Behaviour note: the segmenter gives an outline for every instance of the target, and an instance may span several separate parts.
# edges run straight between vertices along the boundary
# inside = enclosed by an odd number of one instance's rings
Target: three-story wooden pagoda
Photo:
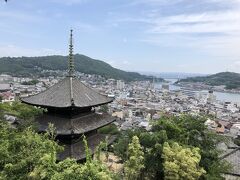
[[[88,145],[92,153],[98,144],[105,139],[106,135],[100,134],[96,131],[100,128],[112,123],[115,119],[111,116],[107,114],[99,114],[95,112],[94,107],[100,106],[112,102],[113,99],[99,93],[88,87],[76,78],[74,74],[73,44],[72,29],[70,35],[69,56],[68,60],[69,68],[68,76],[48,89],[38,94],[23,98],[20,100],[24,103],[44,108],[48,111],[35,119],[39,125],[39,132],[46,132],[46,131],[50,122],[56,127],[57,140],[65,147],[63,152],[59,154],[58,159],[62,160],[68,157],[74,158],[79,161],[85,159],[85,151],[82,140],[83,133],[87,137]],[[112,143],[113,137],[109,136],[109,143]]]

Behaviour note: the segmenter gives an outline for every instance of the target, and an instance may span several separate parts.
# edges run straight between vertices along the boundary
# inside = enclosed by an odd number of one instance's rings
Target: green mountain
[[[215,86],[225,85],[225,88],[228,89],[235,89],[240,88],[240,74],[232,72],[223,72],[219,73],[207,76],[197,77],[193,77],[179,80],[177,83],[186,82],[201,82],[208,85]]]
[[[42,75],[42,70],[66,70],[68,66],[67,61],[68,56],[60,56],[54,55],[56,56],[29,57],[18,57],[14,58],[6,57],[0,58],[0,73],[8,73],[14,75],[20,75],[24,76],[35,75]],[[74,56],[75,64],[75,69],[80,72],[88,74],[96,74],[108,78],[120,79],[128,81],[139,80],[150,80],[153,78],[150,76],[142,75],[138,73],[134,72],[128,72],[115,68],[108,64],[100,60],[93,59],[83,55],[77,54]],[[157,80],[161,81],[164,80],[160,78]]]

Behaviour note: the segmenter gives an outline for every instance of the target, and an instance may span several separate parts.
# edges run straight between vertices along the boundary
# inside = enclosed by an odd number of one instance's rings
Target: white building
[[[122,90],[125,88],[125,82],[121,80],[117,80],[117,89]]]
[[[240,123],[236,123],[235,125],[234,123],[230,129],[230,134],[234,135],[232,136],[236,136],[240,135]]]

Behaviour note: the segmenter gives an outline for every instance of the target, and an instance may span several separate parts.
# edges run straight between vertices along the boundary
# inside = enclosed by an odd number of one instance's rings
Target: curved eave
[[[93,128],[87,131],[81,132],[76,131],[73,133],[59,133],[57,130],[56,132],[57,136],[63,136],[76,135],[80,135],[90,132],[94,130],[97,130],[110,124],[116,121],[116,119],[114,119],[110,122],[106,123],[103,125],[96,128]],[[45,131],[39,131],[42,132],[47,132]]]
[[[44,114],[35,119],[38,124],[38,128],[40,132],[44,132],[47,131],[49,122],[55,126],[57,135],[78,135],[92,131],[108,125],[117,120],[116,119],[116,118],[110,115],[106,114],[103,114],[91,113],[86,115],[74,118],[69,118],[57,117],[54,115]]]
[[[57,106],[51,105],[53,106],[49,105],[37,104],[26,101],[23,100],[25,99],[20,98],[20,101],[26,104],[35,106],[45,108],[84,108],[91,107],[95,107],[107,104],[113,102],[114,98],[112,98],[108,101],[98,104],[91,105],[81,106],[74,105],[64,106]]]

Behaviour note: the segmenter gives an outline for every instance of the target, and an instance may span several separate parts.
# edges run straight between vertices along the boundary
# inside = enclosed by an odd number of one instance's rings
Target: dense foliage
[[[7,180],[18,180],[33,179],[38,180],[42,179],[46,180],[51,179],[55,180],[72,179],[86,180],[90,179],[99,180],[108,180],[115,179],[118,177],[110,172],[106,166],[98,160],[93,160],[91,156],[88,148],[86,139],[84,137],[84,141],[87,157],[86,163],[79,164],[73,159],[67,159],[57,163],[57,153],[64,149],[55,142],[55,131],[52,125],[49,126],[49,131],[44,134],[39,134],[34,131],[30,124],[23,126],[20,128],[15,128],[7,123],[4,117],[5,114],[10,114],[22,119],[22,121],[32,119],[34,115],[41,113],[39,109],[19,103],[14,103],[12,104],[0,104],[0,175],[0,179]]]
[[[206,118],[198,116],[190,116],[186,115],[178,117],[170,116],[162,116],[159,120],[152,122],[152,128],[151,132],[141,129],[129,130],[121,133],[119,139],[113,147],[115,153],[122,158],[124,166],[124,173],[119,175],[111,172],[100,160],[100,150],[108,151],[107,144],[103,142],[97,148],[96,158],[92,159],[88,148],[86,139],[84,137],[84,141],[86,152],[86,163],[79,164],[73,159],[67,159],[57,163],[57,153],[64,149],[55,142],[54,126],[50,125],[49,130],[46,134],[39,134],[34,131],[31,122],[35,115],[42,113],[41,109],[18,103],[11,104],[0,104],[0,179],[8,179],[12,180],[23,179],[94,179],[118,179],[121,175],[125,180],[134,179],[184,179],[188,180],[193,179],[222,179],[221,173],[226,172],[229,168],[228,164],[219,158],[219,153],[216,147],[218,143],[224,141],[221,137],[211,132],[205,127],[204,123]],[[5,114],[16,116],[21,122],[28,121],[20,128],[15,128],[7,123],[4,116]],[[100,131],[107,132],[112,131],[115,135],[116,127],[110,125],[106,128]]]
[[[212,75],[199,77],[194,77],[183,79],[177,82],[201,82],[208,85],[215,86],[225,85],[226,89],[233,89],[240,88],[240,74],[231,72],[223,72]]]
[[[67,61],[67,56],[44,56],[42,57],[22,57],[14,58],[6,57],[0,58],[0,73],[9,73],[13,75],[18,75],[28,76],[31,74],[40,75],[41,70],[66,70],[68,66]],[[83,55],[77,54],[74,56],[75,62],[75,69],[80,72],[88,74],[93,74],[100,75],[107,78],[122,79],[127,81],[140,80],[145,80],[149,79],[152,80],[152,77],[142,75],[138,73],[132,72],[128,72],[117,69],[102,61],[93,59]],[[160,77],[158,80],[162,80]]]
[[[238,136],[238,137],[234,139],[234,143],[239,146],[240,146],[240,136]]]
[[[0,143],[0,179],[14,179],[18,180],[23,179],[27,179],[30,173],[38,163],[41,158],[45,155],[57,152],[60,148],[55,141],[48,138],[48,134],[42,135],[36,134],[30,127],[22,131],[19,131],[10,127],[10,126],[0,121],[1,135],[0,133],[1,138]]]
[[[140,178],[141,176],[141,171],[144,167],[144,153],[140,144],[139,139],[137,136],[133,136],[132,141],[128,146],[127,155],[128,153],[128,158],[126,162],[124,164],[124,168],[125,178],[129,180],[136,180]]]
[[[41,114],[44,110],[44,109],[37,108],[29,105],[23,104],[19,102],[14,102],[12,103],[6,103],[0,104],[0,119],[3,119],[3,115],[7,115],[12,116],[17,118],[16,122],[18,125],[18,129],[23,129],[23,128],[31,126],[32,128],[36,128],[37,124],[33,121],[36,116]]]
[[[22,82],[21,84],[24,85],[37,85],[35,84],[39,83],[39,81],[35,79],[34,80]]]
[[[202,167],[207,173],[201,176],[202,179],[221,179],[221,173],[229,168],[227,164],[219,159],[219,152],[216,147],[218,143],[224,141],[224,139],[216,134],[211,132],[204,126],[205,118],[197,116],[190,116],[172,117],[163,116],[159,121],[153,122],[152,131],[148,132],[142,129],[130,130],[123,132],[117,143],[114,145],[114,149],[115,153],[121,157],[125,162],[127,159],[127,148],[133,136],[138,136],[144,152],[144,160],[145,158],[144,166],[143,175],[151,179],[164,179],[164,162],[163,151],[164,143],[167,142],[170,144],[177,142],[181,146],[188,148],[199,148],[201,159],[198,166]]]
[[[103,127],[99,129],[98,128],[98,132],[102,134],[117,135],[120,133],[116,125],[112,124],[110,124],[108,125]]]
[[[199,167],[199,163],[201,159],[200,152],[199,154],[200,149],[199,148],[195,148],[189,149],[191,148],[185,148],[181,146],[177,143],[176,142],[172,143],[172,146],[169,145],[168,142],[165,142],[163,148],[163,154],[164,164],[163,162],[164,170],[165,180],[179,179],[183,180],[187,179],[188,180],[192,180],[199,179],[200,176],[206,172],[203,168]]]
[[[72,180],[88,180],[92,179],[97,180],[110,180],[118,178],[112,173],[107,168],[104,164],[97,160],[93,160],[90,154],[85,136],[83,140],[84,141],[86,152],[86,162],[83,164],[79,164],[73,159],[68,158],[58,163],[56,163],[57,159],[56,158],[56,153],[54,152],[51,154],[46,154],[41,158],[39,162],[35,167],[33,171],[29,174],[29,177],[36,179],[63,180],[67,179]]]
[[[64,148],[60,146],[54,141],[54,137],[52,133],[54,131],[50,131],[46,134],[37,134],[30,128],[20,131],[13,129],[6,124],[0,121],[0,126],[1,130],[0,137],[1,135],[0,146],[0,179],[9,180],[9,179],[16,180],[34,179],[37,180],[43,179],[47,180],[54,179],[52,180],[77,179],[82,180],[86,179],[105,180],[110,180],[114,178],[114,175],[108,170],[106,166],[99,161],[90,159],[91,157],[88,152],[88,157],[86,163],[82,164],[78,164],[75,160],[69,158],[58,163],[57,162],[57,153]]]

